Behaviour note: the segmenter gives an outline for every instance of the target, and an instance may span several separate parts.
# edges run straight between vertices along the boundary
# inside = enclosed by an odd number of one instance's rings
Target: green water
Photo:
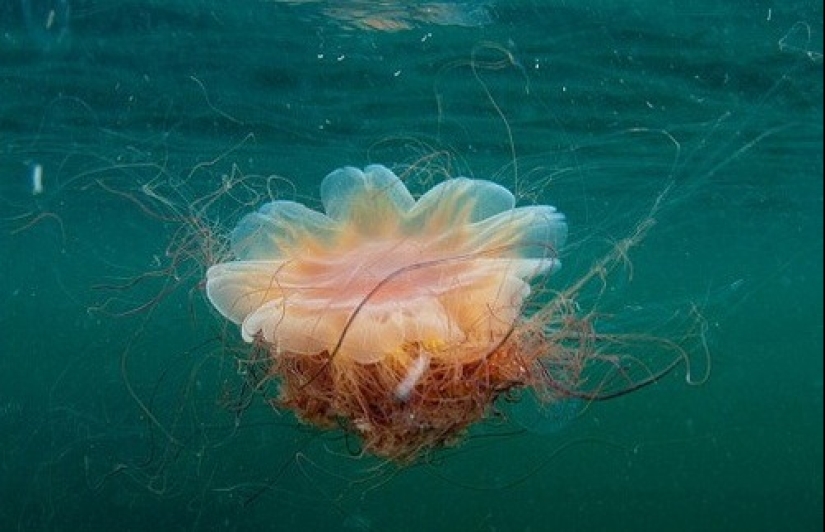
[[[0,11],[0,530],[518,530],[821,530],[823,526],[822,457],[822,4],[811,2],[656,3],[652,2],[429,2],[135,2],[6,0]],[[404,470],[354,455],[358,443],[300,426],[289,414],[272,411],[257,394],[239,417],[226,405],[244,384],[231,351],[245,346],[204,302],[199,261],[181,263],[174,278],[152,277],[120,290],[104,289],[163,267],[181,221],[167,217],[213,192],[223,191],[202,213],[222,228],[273,195],[317,204],[317,187],[325,174],[341,165],[387,164],[398,169],[429,155],[435,168],[495,180],[517,191],[523,202],[550,202],[567,215],[571,232],[557,284],[571,283],[617,240],[629,234],[669,184],[653,229],[631,255],[632,268],[612,275],[597,307],[615,318],[604,326],[657,335],[694,308],[702,312],[712,365],[709,379],[699,387],[686,384],[684,365],[653,387],[587,408],[561,426],[529,431],[491,421],[475,430],[464,444]],[[696,380],[709,370],[701,349],[693,350],[691,373]],[[43,191],[35,194],[31,177],[41,167]]]

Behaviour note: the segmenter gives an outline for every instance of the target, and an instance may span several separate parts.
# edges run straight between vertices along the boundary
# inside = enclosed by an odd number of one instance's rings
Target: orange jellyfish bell
[[[498,395],[516,386],[530,384],[541,370],[536,361],[541,355],[541,334],[518,334],[525,300],[531,292],[530,279],[558,268],[557,252],[568,232],[563,215],[550,206],[515,207],[515,198],[506,188],[488,181],[459,178],[444,180],[416,200],[397,176],[384,166],[372,165],[363,171],[349,166],[330,173],[320,185],[325,215],[292,201],[273,201],[243,218],[231,234],[232,261],[214,265],[207,271],[207,298],[222,315],[240,326],[243,339],[267,349],[271,373],[281,383],[278,404],[292,410],[304,421],[322,428],[341,427],[360,436],[365,451],[405,462],[430,449],[457,442],[468,426],[484,417]]]

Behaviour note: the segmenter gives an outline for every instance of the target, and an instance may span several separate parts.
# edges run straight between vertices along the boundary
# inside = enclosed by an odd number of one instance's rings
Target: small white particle
[[[43,191],[43,168],[41,164],[35,163],[31,168],[31,183],[32,195],[40,195]]]
[[[416,359],[411,363],[405,376],[396,387],[394,394],[397,400],[404,402],[408,400],[415,386],[421,378],[423,374],[429,366],[430,358],[428,352],[422,351]]]

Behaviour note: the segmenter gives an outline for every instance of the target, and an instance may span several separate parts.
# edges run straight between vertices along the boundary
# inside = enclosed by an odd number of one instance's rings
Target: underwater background
[[[1,0],[0,16],[0,530],[446,530],[489,531],[593,530],[821,530],[823,526],[822,207],[822,3],[810,1],[434,1],[426,2]],[[607,329],[680,339],[680,322],[697,315],[689,362],[654,385],[613,400],[532,416],[528,396],[516,411],[475,428],[464,443],[404,468],[359,455],[357,443],[337,432],[321,433],[268,406],[265,394],[249,394],[237,359],[247,347],[206,303],[200,283],[216,236],[271,197],[297,199],[317,207],[317,185],[333,168],[372,164],[425,169],[416,192],[450,174],[492,179],[516,191],[522,203],[550,203],[566,214],[571,231],[561,273],[549,285],[569,285],[652,214],[656,225],[588,303],[609,317]]]

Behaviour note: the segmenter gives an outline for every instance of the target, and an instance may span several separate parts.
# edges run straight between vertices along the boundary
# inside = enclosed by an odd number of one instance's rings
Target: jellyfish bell
[[[294,411],[304,421],[325,429],[339,426],[360,436],[365,452],[407,461],[426,451],[458,441],[468,427],[485,416],[498,396],[512,388],[537,382],[544,370],[538,359],[553,351],[539,328],[524,326],[522,312],[534,278],[559,269],[558,251],[567,236],[565,217],[551,206],[515,206],[515,198],[506,188],[488,181],[459,178],[445,180],[415,200],[403,182],[387,168],[373,164],[362,171],[348,166],[330,173],[320,185],[324,214],[292,201],[274,201],[243,217],[230,236],[234,260],[214,265],[207,272],[206,291],[211,304],[225,317],[239,326],[244,340],[264,348],[268,355],[271,375],[280,381],[279,404]]]

